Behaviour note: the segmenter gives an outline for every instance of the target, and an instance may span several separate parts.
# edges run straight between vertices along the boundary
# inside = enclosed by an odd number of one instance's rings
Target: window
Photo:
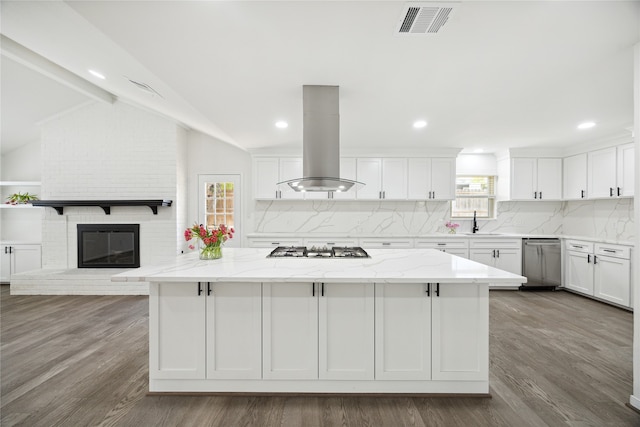
[[[495,176],[456,176],[456,196],[455,200],[451,202],[451,217],[462,219],[473,218],[475,210],[477,218],[494,218],[495,214]]]
[[[224,246],[241,247],[239,196],[238,192],[240,188],[240,177],[237,175],[199,175],[199,193],[200,202],[199,209],[200,223],[205,225],[206,228],[211,229],[222,224],[228,227],[234,227],[236,238],[227,241]]]

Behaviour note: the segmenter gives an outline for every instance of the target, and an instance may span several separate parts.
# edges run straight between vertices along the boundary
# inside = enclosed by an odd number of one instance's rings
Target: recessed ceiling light
[[[103,80],[107,78],[102,74],[101,73],[91,69],[89,69],[88,72],[95,77]]]
[[[588,129],[593,127],[597,124],[594,122],[583,122],[577,126],[577,129]]]
[[[478,148],[473,151],[475,153],[482,153],[485,151],[481,148]]]
[[[285,121],[277,121],[275,124],[276,127],[279,128],[283,129],[288,127],[288,123]]]
[[[427,122],[423,120],[419,120],[415,122],[414,121],[413,126],[415,128],[423,128],[427,126]]]

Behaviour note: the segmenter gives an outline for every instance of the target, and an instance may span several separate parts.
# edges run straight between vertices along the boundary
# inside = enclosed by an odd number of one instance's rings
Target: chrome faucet
[[[475,234],[478,230],[479,232],[479,228],[477,224],[476,213],[475,209],[474,211],[473,221],[472,232],[473,233]]]

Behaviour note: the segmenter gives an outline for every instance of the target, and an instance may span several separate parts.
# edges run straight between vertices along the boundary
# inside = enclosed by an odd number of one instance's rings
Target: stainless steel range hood
[[[302,192],[342,192],[365,185],[356,181],[340,178],[339,121],[339,86],[303,85],[303,177],[278,183],[279,188]]]

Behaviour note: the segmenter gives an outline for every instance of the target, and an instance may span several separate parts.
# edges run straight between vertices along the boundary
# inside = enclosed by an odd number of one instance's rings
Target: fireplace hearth
[[[140,268],[139,231],[139,224],[77,224],[78,254],[78,268]]]

